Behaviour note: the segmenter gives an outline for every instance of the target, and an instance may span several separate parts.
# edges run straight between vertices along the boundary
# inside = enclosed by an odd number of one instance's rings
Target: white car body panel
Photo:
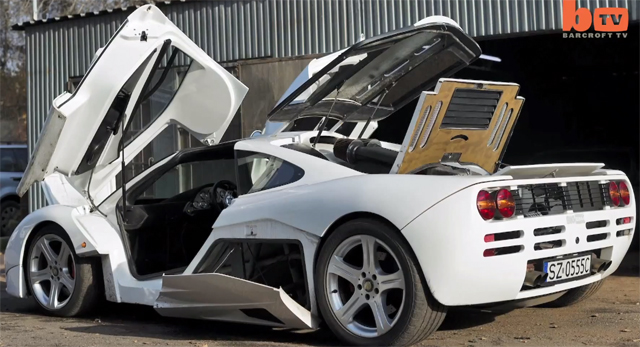
[[[484,221],[477,212],[474,201],[479,190],[487,187],[520,185],[529,183],[533,180],[507,180],[509,181],[483,183],[463,190],[444,200],[422,214],[401,231],[416,251],[417,256],[432,293],[440,303],[450,306],[472,305],[521,299],[550,294],[597,281],[613,273],[620,264],[629,247],[632,235],[616,238],[616,231],[634,227],[616,225],[616,218],[635,217],[635,206],[597,211],[558,214],[533,218],[522,218],[500,221]],[[554,285],[550,287],[521,291],[527,260],[584,251],[586,243],[590,248],[603,248],[607,253],[604,257],[613,261],[611,267],[605,272],[582,279]],[[486,234],[514,230],[524,230],[524,236],[517,239],[485,243],[483,239]],[[492,257],[483,257],[483,251],[488,248],[509,246],[524,245],[524,250],[518,253]],[[566,246],[547,250],[534,251],[533,243],[558,239],[566,240]],[[534,236],[532,229],[563,225],[565,229],[561,234]],[[618,172],[612,171],[611,175],[586,177],[581,178],[590,181],[607,180],[627,180]],[[586,229],[585,222],[606,220],[610,223],[606,228]],[[590,243],[586,241],[587,236],[604,232],[610,233],[607,239]],[[557,179],[536,179],[535,183],[576,181],[576,177]],[[452,212],[465,218],[445,217]]]
[[[70,237],[74,249],[78,256],[102,256],[103,271],[105,275],[105,286],[107,297],[110,301],[140,304],[153,305],[161,286],[161,280],[138,281],[132,276],[128,267],[124,249],[119,234],[118,228],[97,212],[89,213],[89,206],[82,206],[77,208],[61,205],[50,205],[29,214],[20,224],[8,242],[5,254],[6,273],[16,279],[7,282],[7,293],[22,298],[27,296],[26,284],[22,262],[26,251],[26,241],[35,227],[43,222],[54,223],[62,227]]]
[[[120,169],[118,146],[123,131],[110,137],[92,171],[75,174],[85,155],[85,150],[78,150],[88,148],[121,89],[140,67],[145,69],[133,90],[120,124],[126,124],[135,108],[142,92],[146,91],[146,85],[156,59],[161,58],[162,48],[167,42],[187,55],[193,60],[179,88],[161,115],[131,141],[124,149],[126,164],[170,124],[179,124],[199,140],[211,145],[219,142],[249,89],[209,57],[154,6],[143,6],[130,15],[125,22],[108,43],[108,48],[98,52],[93,64],[74,93],[64,93],[55,99],[41,137],[18,190],[21,196],[35,182],[57,172],[70,176],[69,183],[80,192],[85,190],[91,177],[91,191],[83,194],[93,196],[110,184]],[[87,114],[97,115],[87,118]]]
[[[100,257],[106,295],[109,301],[149,305],[165,316],[219,320],[299,328],[317,328],[320,322],[314,283],[315,261],[321,244],[341,221],[356,216],[373,218],[395,227],[415,255],[429,290],[442,305],[455,306],[490,304],[557,294],[563,291],[600,280],[615,271],[631,243],[635,224],[617,225],[617,218],[636,217],[634,193],[630,190],[630,205],[617,207],[603,206],[599,210],[576,212],[568,208],[561,213],[550,215],[520,215],[504,220],[484,221],[478,213],[476,198],[480,189],[507,188],[514,190],[536,184],[557,184],[561,186],[584,181],[606,184],[611,181],[629,181],[623,172],[602,169],[602,164],[553,164],[507,167],[491,173],[473,168],[473,164],[447,163],[457,169],[469,169],[465,175],[393,174],[367,174],[353,169],[333,155],[333,143],[318,143],[312,154],[284,147],[293,144],[310,145],[317,132],[282,132],[268,123],[265,135],[200,149],[188,153],[214,153],[219,148],[235,152],[236,180],[239,150],[276,157],[303,170],[303,175],[296,180],[267,190],[240,195],[223,209],[211,227],[207,223],[202,244],[186,267],[179,267],[176,272],[136,276],[126,239],[128,230],[120,222],[123,197],[114,182],[123,162],[128,162],[169,124],[179,124],[208,145],[218,143],[247,89],[201,51],[153,6],[147,4],[134,12],[118,38],[95,59],[97,73],[86,81],[86,92],[58,97],[30,165],[30,172],[22,187],[25,192],[34,180],[42,180],[47,199],[51,205],[31,213],[18,226],[8,242],[5,260],[8,294],[23,298],[30,295],[23,266],[30,238],[40,227],[49,223],[58,224],[68,235],[78,257]],[[111,137],[96,169],[78,176],[73,174],[92,138],[78,135],[81,129],[95,129],[102,121],[83,115],[102,113],[143,57],[168,38],[197,62],[197,69],[188,74],[177,94],[162,115],[125,148],[124,157],[117,159],[116,145],[121,134]],[[304,286],[308,293],[308,306],[304,307],[282,289],[212,271],[199,272],[217,243],[229,240],[256,241],[293,241],[300,246],[304,267]],[[610,269],[583,279],[522,291],[528,261],[594,250],[600,250],[602,258],[611,261]],[[126,189],[157,179],[153,175],[180,159],[187,150],[168,156],[126,183]],[[521,229],[522,237],[487,244],[484,235]],[[521,252],[487,257],[482,254],[488,247],[522,246]],[[263,309],[277,318],[281,324],[243,314],[243,309]],[[559,234],[534,236],[533,229],[560,225],[565,229]],[[563,239],[562,247],[536,251],[533,243]],[[141,49],[133,43],[140,43],[140,27],[149,23],[148,47]],[[116,61],[126,65],[127,74],[108,74],[104,67],[114,67]],[[335,126],[322,134],[336,139],[355,138],[358,127],[349,137],[335,133]],[[448,18],[432,17],[415,24],[433,23],[456,24]],[[607,220],[607,226],[596,229],[586,229],[586,222]],[[382,149],[401,152],[403,145],[381,142]],[[586,236],[608,232],[608,238],[588,243]],[[91,174],[92,182],[89,194],[83,191]],[[103,86],[92,80],[96,75],[106,80]],[[316,72],[327,63],[317,60]],[[119,51],[128,51],[131,44],[130,54],[117,57]],[[631,230],[627,235],[616,235],[622,229]],[[339,52],[326,58],[332,60]]]

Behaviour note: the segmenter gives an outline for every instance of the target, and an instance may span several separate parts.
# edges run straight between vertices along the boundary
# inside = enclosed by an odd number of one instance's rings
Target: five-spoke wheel
[[[75,263],[69,247],[63,239],[56,235],[51,234],[41,236],[35,243],[35,246],[30,256],[28,270],[32,291],[34,296],[39,303],[47,309],[54,310],[61,308],[67,304],[73,293],[75,285]]]
[[[27,253],[24,262],[24,270],[30,293],[41,308],[47,313],[59,316],[74,316],[85,312],[95,306],[101,295],[104,285],[101,281],[99,270],[99,258],[85,257],[78,257],[66,232],[57,225],[47,225],[37,231],[30,240]]]
[[[328,327],[341,339],[349,344],[365,346],[374,345],[381,346],[385,345],[404,346],[415,344],[424,339],[438,328],[442,321],[447,309],[437,302],[423,283],[410,248],[396,229],[384,223],[369,219],[356,219],[341,225],[329,235],[320,249],[315,276],[316,292],[320,312]]]
[[[384,242],[372,236],[366,235],[357,235],[344,240],[335,250],[329,262],[326,283],[330,303],[336,317],[345,328],[357,336],[366,337],[374,337],[382,335],[388,331],[397,321],[404,302],[404,293],[405,289],[404,276],[401,270],[396,256]]]

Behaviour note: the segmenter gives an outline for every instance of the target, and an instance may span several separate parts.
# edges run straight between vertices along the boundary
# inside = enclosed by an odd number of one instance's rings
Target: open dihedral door
[[[449,79],[441,79],[433,92],[423,92],[420,98],[400,151],[393,166],[391,173],[414,173],[441,162],[473,163],[492,174],[496,171],[523,105],[524,98],[518,96],[519,84],[507,83]]]
[[[77,89],[72,93],[63,93],[54,100],[50,113],[18,189],[21,196],[35,183],[55,174],[65,176],[65,184],[86,198],[87,202],[99,204],[101,199],[95,197],[101,192],[104,199],[115,190],[114,180],[121,170],[121,162],[128,163],[170,125],[176,124],[207,145],[218,143],[235,115],[248,89],[193,42],[154,5],[145,5],[131,13],[105,46],[97,54]],[[148,119],[147,124],[134,131],[132,125],[134,119]],[[147,107],[141,105],[148,101]]]

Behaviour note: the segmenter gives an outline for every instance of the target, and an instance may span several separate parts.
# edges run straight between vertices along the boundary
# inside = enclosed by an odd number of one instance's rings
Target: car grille
[[[570,210],[577,212],[581,212],[601,210],[610,204],[607,185],[594,181],[586,181],[584,182],[569,182],[566,186],[562,186],[557,183],[527,185],[523,186],[519,186],[517,190],[513,192],[516,202],[516,214],[528,217],[557,214]]]

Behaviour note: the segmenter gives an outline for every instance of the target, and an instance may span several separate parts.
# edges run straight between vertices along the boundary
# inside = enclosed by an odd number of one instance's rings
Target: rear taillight
[[[609,194],[611,202],[613,206],[619,206],[620,202],[620,192],[619,192],[617,184],[614,182],[610,182],[609,185]]]
[[[630,195],[628,187],[625,182],[620,182],[619,185],[619,194],[620,198],[624,204],[625,205],[629,205],[630,201]]]
[[[505,189],[500,189],[496,195],[496,205],[497,209],[504,218],[509,218],[513,216],[515,212],[516,207],[515,200],[512,194],[509,190]]]
[[[495,215],[496,207],[495,201],[490,193],[486,191],[482,190],[477,194],[477,208],[481,216],[484,220],[488,220],[493,219]]]

